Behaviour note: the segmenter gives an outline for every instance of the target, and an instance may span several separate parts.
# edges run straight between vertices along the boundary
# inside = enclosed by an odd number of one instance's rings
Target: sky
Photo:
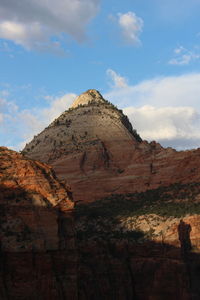
[[[155,140],[165,147],[171,147],[181,150],[191,149],[200,147],[200,0],[56,0],[0,0],[0,145],[17,150],[22,150],[25,144],[70,106],[76,96],[90,89],[97,89],[108,100],[116,105],[127,114],[133,126],[143,139],[150,141]]]

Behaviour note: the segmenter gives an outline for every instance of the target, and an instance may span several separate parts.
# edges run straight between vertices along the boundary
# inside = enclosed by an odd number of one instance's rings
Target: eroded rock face
[[[165,149],[155,142],[148,143],[142,140],[132,128],[127,118],[111,104],[104,100],[98,92],[90,90],[78,98],[71,109],[63,114],[26,146],[23,152],[26,156],[51,164],[58,176],[71,184],[76,201],[82,201],[88,205],[77,205],[72,217],[63,212],[58,214],[53,209],[48,209],[57,219],[48,216],[49,223],[35,226],[44,227],[42,235],[47,236],[45,244],[35,252],[30,250],[34,243],[25,243],[28,247],[26,252],[17,249],[17,254],[21,255],[21,251],[27,255],[25,266],[14,278],[23,278],[27,268],[29,260],[35,261],[31,266],[32,274],[39,272],[42,283],[33,280],[35,294],[31,299],[39,298],[38,284],[42,291],[41,299],[73,299],[90,300],[103,299],[176,300],[200,299],[200,293],[200,187],[200,149],[178,152],[170,148]],[[11,269],[18,260],[13,255],[6,260],[2,268],[2,292],[6,300],[8,289],[5,282],[16,282],[9,278],[10,271],[6,273],[6,266]],[[69,208],[72,204],[57,200],[41,188],[46,184],[41,178],[40,191],[54,207],[59,203],[62,211]],[[9,283],[13,298],[17,288]],[[17,243],[9,237],[11,248]],[[45,260],[41,272],[39,270],[41,260]],[[31,182],[31,176],[28,181],[22,181],[25,186]],[[22,286],[30,286],[30,279]],[[42,197],[35,203],[43,203]],[[52,250],[46,245],[55,245]],[[20,156],[22,161],[30,161]],[[45,276],[48,272],[48,278],[48,285]],[[22,177],[26,177],[28,173],[24,172]],[[93,201],[106,196],[99,201]],[[35,238],[36,246],[39,240]],[[16,286],[20,285],[18,280]]]
[[[103,104],[105,103],[105,99],[102,96],[98,91],[94,89],[91,89],[89,90],[77,97],[71,107],[71,108],[75,108],[79,106],[87,105],[93,102],[101,104]]]
[[[77,274],[76,267],[77,263],[74,232],[73,217],[71,211],[74,206],[68,188],[59,182],[56,178],[50,167],[42,163],[24,158],[21,154],[2,147],[0,149],[0,300],[17,299],[62,299],[68,296],[75,300],[77,292],[76,279]]]
[[[23,152],[28,157],[33,158],[52,165],[58,177],[67,181],[71,185],[74,195],[75,201],[91,202],[114,193],[130,193],[142,191],[168,185],[179,182],[183,183],[200,181],[200,165],[199,161],[200,153],[200,149],[195,150],[178,152],[171,148],[164,149],[160,144],[154,142],[148,143],[142,140],[133,128],[125,115],[119,110],[106,100],[96,90],[90,90],[77,98],[72,106],[72,108],[65,112],[27,145]]]
[[[200,259],[200,183],[174,184],[140,193],[113,195],[108,198],[85,205],[78,205],[75,209],[70,196],[70,191],[56,179],[49,166],[23,157],[22,155],[4,148],[0,148],[0,239],[1,243],[0,254],[0,300],[38,299],[45,300],[97,300],[104,299],[108,300],[125,299],[129,300],[164,299],[180,300],[200,299],[199,279]]]
[[[76,201],[85,201],[89,202],[116,191],[120,189],[122,178],[132,159],[134,148],[142,141],[139,136],[133,129],[127,117],[119,110],[106,100],[95,90],[90,90],[77,98],[72,106],[72,108],[65,112],[27,145],[23,152],[28,157],[33,158],[47,163],[52,165],[58,177],[67,180],[70,184],[72,188],[74,197]]]
[[[200,203],[199,199],[200,191],[200,184],[173,186],[167,188],[135,194],[121,195],[114,195],[110,198],[98,201],[90,204],[77,207],[76,218],[77,242],[79,254],[79,264],[78,283],[80,299],[160,299],[185,299],[198,299],[200,295],[199,279],[200,257]]]

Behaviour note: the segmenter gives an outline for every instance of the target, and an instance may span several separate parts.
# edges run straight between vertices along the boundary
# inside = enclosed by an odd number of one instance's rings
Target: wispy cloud
[[[143,18],[138,17],[134,12],[129,11],[129,12],[122,14],[123,13],[118,13],[118,24],[120,28],[124,41],[130,44],[136,45],[140,45],[142,43],[141,42],[139,37],[142,32],[144,23],[142,19]]]
[[[6,41],[2,41],[1,43],[0,41],[0,52],[2,52],[7,53],[10,58],[14,58],[14,54],[13,51]]]
[[[185,48],[182,46],[179,47],[174,49],[174,56],[173,58],[169,60],[169,64],[174,65],[180,65],[178,66],[189,65],[191,63],[200,59],[200,53],[196,52],[196,50],[189,50]]]
[[[33,137],[33,136],[37,134],[56,118],[65,110],[68,109],[72,102],[76,96],[75,94],[66,94],[60,97],[55,97],[47,96],[46,106],[36,108],[32,109],[25,109],[21,110],[15,103],[6,99],[0,99],[0,144],[8,146],[13,148],[19,150],[23,148],[26,142],[30,141]]]
[[[110,80],[111,87],[116,88],[126,88],[128,86],[126,78],[118,74],[113,70],[112,69],[108,69],[106,72]]]
[[[58,1],[50,0],[43,1],[35,0],[22,0],[18,1],[8,0],[2,0],[0,3],[0,38],[12,41],[17,44],[20,45],[29,50],[61,52],[61,44],[62,36],[66,35],[70,36],[78,41],[81,41],[85,39],[85,28],[90,21],[96,14],[99,8],[100,0],[86,0],[82,1],[78,0],[56,0]]]

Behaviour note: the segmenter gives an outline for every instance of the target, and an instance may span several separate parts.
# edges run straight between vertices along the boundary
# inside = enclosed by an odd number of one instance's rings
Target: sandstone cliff
[[[174,185],[145,192],[125,195],[115,195],[87,205],[82,205],[76,208],[76,219],[77,241],[79,256],[78,286],[80,299],[113,299],[166,300],[170,299],[174,300],[199,299],[200,295],[199,281],[200,255],[200,183],[182,185]]]
[[[200,154],[200,150],[182,151],[178,152],[171,148],[164,148],[156,142],[148,143],[142,140],[132,126],[123,112],[104,99],[96,90],[89,90],[77,98],[71,108],[65,112],[27,145],[23,152],[26,157],[33,158],[52,165],[58,177],[67,181],[71,185],[74,195],[75,201],[91,202],[114,193],[120,194],[138,192],[169,185],[175,183],[199,182],[200,178],[200,165],[199,160]]]
[[[72,108],[64,113],[24,148],[24,156],[1,147],[0,179],[1,183],[1,256],[0,299],[26,299],[109,300],[133,299],[146,300],[191,300],[200,298],[200,177],[200,149],[178,152],[170,148],[164,149],[158,143],[142,141],[123,113],[107,101],[96,90],[90,90],[76,99]],[[51,165],[58,176],[71,184],[77,205],[73,209],[73,203],[70,198],[70,191],[56,179],[49,166],[29,159],[38,159]]]
[[[68,299],[76,299],[77,291],[76,280],[77,272],[76,268],[77,262],[74,234],[73,218],[70,212],[74,206],[67,188],[57,180],[50,167],[39,162],[26,159],[20,154],[2,147],[0,149],[0,300],[17,299],[23,300],[32,299]]]
[[[72,188],[75,200],[82,201],[80,200],[92,201],[120,189],[124,176],[122,175],[129,166],[132,159],[134,149],[141,142],[141,138],[133,129],[127,117],[113,105],[107,101],[95,90],[90,90],[77,98],[71,108],[65,112],[27,145],[23,152],[28,157],[36,159],[52,165],[58,177],[67,180],[70,184]]]
[[[73,209],[70,190],[57,180],[49,166],[23,157],[22,155],[4,148],[0,148],[0,239],[1,243],[0,258],[0,300],[7,300],[37,299],[46,300],[56,299],[67,300],[98,300],[102,299],[111,300],[131,299],[148,300],[179,299],[184,300],[199,299],[200,295],[199,279],[200,259],[200,183],[173,184],[167,187],[163,187],[139,193],[115,194],[87,205],[80,205]]]

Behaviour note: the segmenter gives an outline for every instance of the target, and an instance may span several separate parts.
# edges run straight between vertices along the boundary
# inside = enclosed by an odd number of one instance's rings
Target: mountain
[[[89,90],[76,98],[70,109],[66,111],[39,134],[24,148],[23,153],[26,157],[39,160],[51,165],[59,178],[66,180],[72,188],[75,201],[91,202],[115,193],[122,194],[140,192],[176,183],[186,183],[199,182],[200,178],[200,165],[199,161],[200,149],[188,151],[182,151],[178,152],[171,148],[164,148],[159,144],[155,142],[150,143],[143,141],[134,129],[126,116],[112,104],[105,100],[97,90]]]
[[[53,167],[58,177],[67,180],[70,184],[72,188],[75,200],[83,200],[89,202],[119,190],[123,177],[123,173],[129,166],[133,153],[133,149],[142,141],[138,134],[133,129],[127,117],[113,105],[107,101],[95,90],[89,90],[77,98],[70,109],[66,111],[43,131],[38,135],[24,148],[23,152],[28,158],[36,159],[49,164]]]
[[[142,140],[123,113],[105,99],[96,90],[90,90],[77,98],[70,109],[65,112],[27,145],[22,154],[0,147],[0,300],[37,300],[119,300],[123,299],[132,300],[194,300],[200,297],[200,149],[180,152],[170,148],[164,148],[156,142],[149,143]]]

